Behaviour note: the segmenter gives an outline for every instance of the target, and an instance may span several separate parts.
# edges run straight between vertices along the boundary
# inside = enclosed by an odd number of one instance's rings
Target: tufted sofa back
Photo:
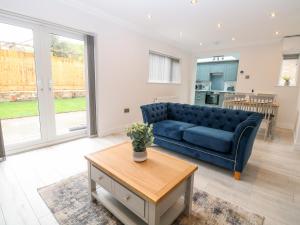
[[[239,124],[248,118],[252,113],[244,111],[220,108],[189,105],[185,104],[178,104],[168,103],[168,119],[180,121],[195,124],[201,126],[209,127],[223,130],[233,132],[237,126]]]
[[[246,120],[250,115],[255,113],[245,111],[219,108],[199,106],[185,104],[173,103],[155,103],[148,105],[142,106],[143,117],[145,122],[152,123],[167,119],[180,121],[194,124],[198,125],[227,131],[234,132],[236,127],[242,122]]]
[[[144,122],[149,123],[154,123],[162,120],[166,120],[168,117],[168,103],[156,103],[152,104],[141,106]]]

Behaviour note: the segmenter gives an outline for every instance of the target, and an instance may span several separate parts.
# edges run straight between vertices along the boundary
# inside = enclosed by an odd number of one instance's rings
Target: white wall
[[[297,116],[295,124],[294,137],[294,139],[295,149],[300,150],[300,89],[298,94],[297,111]]]
[[[98,43],[100,45],[99,74],[98,86],[99,90],[100,109],[99,113],[100,119],[100,129],[110,130],[112,128],[114,129],[137,120],[141,118],[140,105],[153,102],[154,98],[160,96],[178,96],[182,102],[187,102],[189,97],[190,73],[191,57],[173,48],[161,43],[140,37],[124,30],[117,29],[106,32]],[[163,52],[167,54],[176,56],[181,58],[182,74],[182,84],[178,85],[174,84],[170,85],[162,84],[151,84],[147,83],[148,73],[148,57],[149,49]],[[123,114],[123,107],[128,107],[132,110],[130,114]],[[103,111],[100,107],[104,107]]]
[[[286,53],[294,54],[293,53],[299,54],[300,52],[300,37],[293,37],[291,38],[286,38],[283,42],[283,51]],[[294,137],[295,149],[300,150],[300,87],[299,90],[298,94],[297,111],[297,115],[295,124]],[[300,75],[300,65],[298,65],[298,75]]]
[[[278,127],[290,129],[294,129],[295,127],[297,111],[298,87],[281,87],[277,86],[278,78],[280,71],[282,55],[282,43],[280,42],[261,45],[237,48],[235,49],[230,49],[218,51],[201,53],[196,56],[202,57],[232,53],[240,53],[239,70],[237,71],[243,70],[245,75],[250,75],[250,79],[245,79],[243,75],[238,74],[237,91],[242,92],[251,92],[252,88],[257,93],[273,93],[277,94],[278,103],[280,104],[277,125]]]
[[[132,31],[109,21],[104,18],[97,17],[77,9],[66,8],[62,1],[44,1],[41,3],[37,0],[17,1],[19,0],[1,0],[0,8],[6,10],[41,19],[90,32],[96,34],[97,74],[97,92],[98,114],[98,129],[101,136],[113,132],[118,131],[130,123],[141,120],[140,105],[152,102],[155,97],[164,96],[178,96],[182,102],[188,102],[190,97],[191,73],[191,55],[181,50],[159,41],[147,37]],[[174,84],[170,85],[166,84],[147,84],[148,72],[148,54],[149,50],[153,50],[177,57],[181,59],[181,65],[182,83],[178,85]],[[122,110],[126,107],[130,108],[130,114],[124,114]]]

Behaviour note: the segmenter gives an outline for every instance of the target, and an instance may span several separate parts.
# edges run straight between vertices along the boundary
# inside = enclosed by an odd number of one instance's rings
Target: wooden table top
[[[242,103],[246,105],[254,105],[258,104],[262,105],[267,103],[259,102],[260,103],[251,102],[248,100],[226,100],[226,103],[238,104]],[[279,103],[275,102],[273,102],[272,105],[272,107],[279,107]]]
[[[107,149],[84,156],[88,160],[96,167],[101,170],[126,187],[146,199],[156,203],[184,180],[197,170],[198,166],[186,161],[155,150],[155,147],[148,148],[148,158],[146,161],[139,163],[133,161],[132,154],[132,147],[130,142],[126,142]]]

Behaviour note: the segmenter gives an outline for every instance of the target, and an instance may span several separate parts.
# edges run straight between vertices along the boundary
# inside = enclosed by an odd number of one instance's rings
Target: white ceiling
[[[291,35],[300,34],[300,0],[198,0],[197,5],[192,5],[189,0],[73,0],[86,7],[86,9],[92,9],[94,13],[98,11],[123,20],[144,32],[154,34],[190,51],[196,52],[214,49],[228,48],[245,45],[275,41],[287,35]],[[276,18],[271,18],[271,12],[276,12]],[[216,27],[218,23],[222,24],[221,30]],[[152,18],[149,20],[147,16],[150,12]],[[278,36],[274,34],[277,31],[281,32]],[[231,41],[232,37],[235,37],[236,41]],[[204,44],[201,47],[200,42]]]

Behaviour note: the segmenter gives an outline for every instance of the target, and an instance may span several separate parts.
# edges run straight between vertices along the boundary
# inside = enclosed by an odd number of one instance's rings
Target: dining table
[[[271,121],[271,125],[270,134],[271,138],[272,138],[274,134],[274,130],[276,126],[277,118],[278,116],[279,104],[276,100],[272,102],[263,102],[251,101],[249,97],[238,99],[235,98],[227,100],[224,100],[223,105],[224,108],[238,109],[239,110],[249,111],[261,113],[264,115],[264,119],[270,119]]]

